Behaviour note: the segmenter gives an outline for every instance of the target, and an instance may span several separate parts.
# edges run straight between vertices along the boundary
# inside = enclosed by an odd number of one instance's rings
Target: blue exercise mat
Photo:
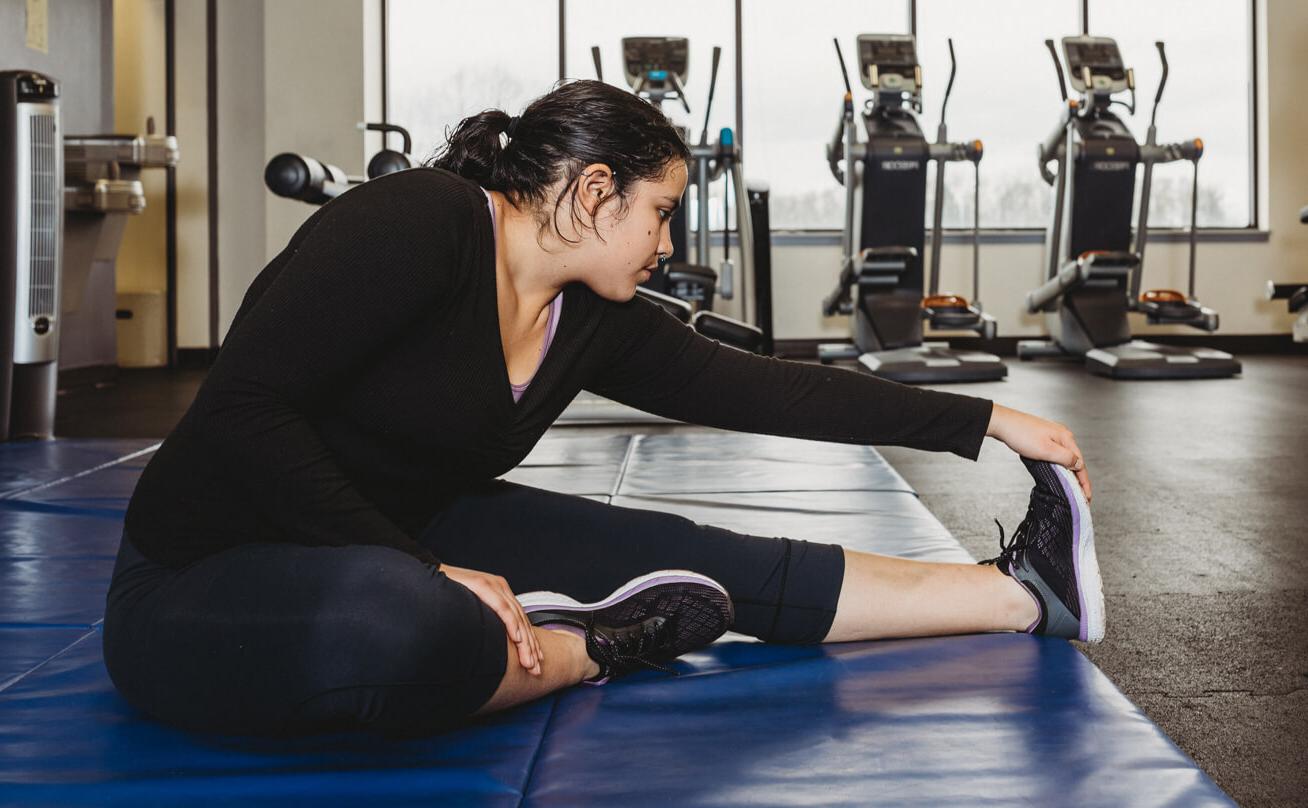
[[[945,804],[1154,805],[1231,805],[1225,795],[1073,646],[1061,640],[1002,634],[792,648],[746,641],[734,636],[676,662],[677,675],[643,672],[598,688],[575,688],[439,736],[396,742],[357,732],[275,740],[183,732],[137,714],[115,693],[103,666],[98,627],[127,496],[145,461],[148,442],[57,441],[0,446],[0,805],[568,805],[938,805]],[[743,532],[838,542],[854,548],[940,561],[971,560],[881,456],[866,448],[732,434],[595,437],[554,432],[508,478],[630,507],[662,509]]]

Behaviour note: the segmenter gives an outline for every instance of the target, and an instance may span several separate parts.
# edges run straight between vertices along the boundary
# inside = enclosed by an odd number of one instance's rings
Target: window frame
[[[1248,223],[1244,226],[1199,226],[1199,239],[1207,241],[1243,241],[1267,237],[1262,228],[1260,201],[1261,182],[1260,171],[1259,83],[1258,0],[1245,0],[1249,35],[1249,96],[1247,109],[1250,137],[1248,172],[1249,196]],[[734,0],[735,59],[734,70],[735,92],[735,130],[737,141],[743,145],[746,141],[743,126],[745,95],[743,75],[743,0]],[[383,122],[389,122],[391,84],[389,62],[390,17],[387,0],[380,0],[381,105]],[[1020,243],[1039,241],[1045,228],[1032,226],[1017,228],[981,228],[981,239],[988,243]],[[777,230],[773,232],[794,234],[794,244],[825,244],[838,237],[839,230],[827,228]],[[559,79],[566,77],[567,0],[558,0],[558,53]],[[1088,34],[1093,0],[1081,0],[1079,5],[1081,34]],[[1151,238],[1163,241],[1173,240],[1186,230],[1182,228],[1162,228],[1155,234],[1151,227]],[[918,27],[917,0],[903,0],[907,3],[910,32],[916,37]],[[943,232],[945,243],[970,237],[970,228],[946,228]]]

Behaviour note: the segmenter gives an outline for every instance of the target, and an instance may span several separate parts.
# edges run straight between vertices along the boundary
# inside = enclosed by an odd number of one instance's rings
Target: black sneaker
[[[1100,573],[1094,548],[1093,531],[1088,504],[1073,473],[1063,467],[1022,457],[1022,461],[1035,481],[1026,515],[1007,544],[1000,525],[1001,555],[979,563],[993,564],[1023,585],[1037,601],[1040,613],[1037,621],[1027,628],[1027,632],[1053,635],[1094,643],[1104,639],[1105,613]]]
[[[585,682],[600,685],[612,678],[645,667],[672,673],[666,663],[690,651],[709,645],[729,629],[734,619],[733,606],[725,589],[711,578],[686,570],[662,570],[629,581],[603,600],[586,605],[558,592],[531,592],[517,597],[533,626],[574,631],[584,637],[588,653],[601,669],[599,674]]]

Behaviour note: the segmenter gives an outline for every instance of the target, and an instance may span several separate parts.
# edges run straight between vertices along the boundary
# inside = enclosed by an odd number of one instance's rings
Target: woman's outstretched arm
[[[992,403],[984,399],[911,387],[845,369],[758,356],[722,345],[699,334],[653,304],[638,298],[607,311],[605,327],[613,349],[605,367],[586,387],[601,395],[658,415],[696,424],[740,431],[855,444],[898,445],[933,451],[947,451],[975,460],[991,419]]]
[[[759,356],[722,345],[699,334],[650,302],[638,298],[613,306],[607,314],[603,338],[613,346],[607,363],[586,386],[594,392],[646,411],[685,422],[741,431],[864,445],[896,445],[932,451],[947,451],[975,460],[984,437],[994,437],[1026,457],[1062,464],[1076,472],[1086,495],[1090,497],[1090,483],[1082,455],[1069,428],[980,398],[907,386],[846,369]]]

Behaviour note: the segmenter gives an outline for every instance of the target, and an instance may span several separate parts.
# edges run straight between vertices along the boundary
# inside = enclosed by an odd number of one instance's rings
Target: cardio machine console
[[[1100,95],[1109,95],[1125,91],[1129,88],[1129,71],[1124,65],[1117,43],[1112,38],[1104,37],[1077,36],[1063,38],[1062,43],[1071,86],[1079,93],[1095,92]],[[1087,70],[1090,86],[1086,84]]]
[[[865,88],[875,91],[900,92],[915,96],[921,91],[921,72],[915,49],[915,38],[911,35],[879,34],[860,34],[857,41],[861,80]]]
[[[628,37],[622,39],[623,64],[626,81],[636,91],[672,93],[678,91],[678,83],[684,84],[687,77],[689,45],[688,37]]]

